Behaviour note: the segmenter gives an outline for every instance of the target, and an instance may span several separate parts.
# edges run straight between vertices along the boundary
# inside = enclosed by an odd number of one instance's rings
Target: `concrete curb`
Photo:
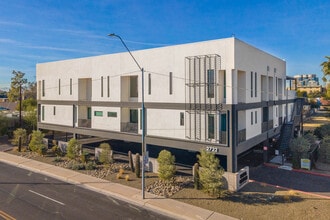
[[[328,174],[320,173],[307,170],[293,169],[290,171],[303,173],[319,176],[326,177],[330,178],[330,175]],[[264,163],[265,166],[274,168],[278,168],[282,165],[277,165],[269,163]]]
[[[237,219],[223,214],[208,210],[185,203],[179,201],[158,196],[146,192],[146,199],[143,200],[141,196],[141,190],[116,183],[111,182],[74,171],[26,158],[2,152],[0,152],[0,161],[14,166],[49,176],[62,181],[77,185],[84,188],[103,194],[115,197],[116,198],[149,210],[155,211],[176,219],[188,219],[211,220],[221,219],[228,220]]]

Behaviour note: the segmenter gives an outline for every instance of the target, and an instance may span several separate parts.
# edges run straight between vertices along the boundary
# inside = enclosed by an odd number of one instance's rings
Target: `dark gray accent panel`
[[[114,139],[127,141],[141,143],[141,135],[137,134],[109,131],[92,129],[82,128],[75,128],[68,126],[53,125],[51,124],[38,123],[38,129],[43,129],[60,131],[69,133],[86,135],[98,137],[108,139]],[[204,149],[208,146],[216,147],[218,150],[217,154],[222,155],[227,155],[229,148],[215,143],[196,142],[188,140],[183,140],[170,138],[150,136],[146,136],[146,144],[149,144],[169,147],[188,150],[195,151],[200,151],[200,149]]]

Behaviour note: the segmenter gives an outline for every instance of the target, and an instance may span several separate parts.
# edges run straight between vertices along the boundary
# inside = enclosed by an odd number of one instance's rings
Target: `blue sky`
[[[322,76],[320,63],[326,60],[323,56],[330,55],[330,30],[329,25],[330,1],[306,0],[214,0],[114,0],[0,0],[0,88],[8,87],[10,83],[12,70],[18,70],[26,73],[26,78],[30,81],[35,81],[35,67],[37,63],[120,52],[125,50],[118,39],[106,37],[108,33],[114,32],[123,38],[131,50],[135,50],[156,47],[230,37],[234,34],[237,38],[287,61],[287,75],[293,75],[303,73],[315,73]]]

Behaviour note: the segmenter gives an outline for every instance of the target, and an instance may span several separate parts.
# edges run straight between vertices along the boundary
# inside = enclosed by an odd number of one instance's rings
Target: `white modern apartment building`
[[[286,65],[285,61],[234,38],[222,39],[142,50],[132,52],[137,61],[144,67],[144,99],[146,111],[146,138],[147,150],[152,150],[150,146],[162,146],[195,152],[206,149],[222,156],[225,160],[227,171],[237,172],[237,156],[242,153],[261,143],[267,144],[269,139],[279,134],[283,123],[291,118],[294,106],[295,92],[286,90]],[[141,101],[142,87],[141,72],[128,52],[37,64],[38,100],[38,128],[51,130],[133,142],[141,142]]]

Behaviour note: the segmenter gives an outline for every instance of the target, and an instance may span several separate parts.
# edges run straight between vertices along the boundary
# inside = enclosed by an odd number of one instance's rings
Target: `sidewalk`
[[[141,190],[133,188],[101,179],[63,168],[44,163],[37,161],[6,153],[0,151],[0,162],[2,162],[28,170],[50,176],[63,181],[78,185],[85,188],[104,194],[109,195],[144,208],[178,219],[187,219],[214,220],[219,219],[230,220],[235,218],[184,203],[175,200],[162,197],[147,193],[145,195],[146,199],[142,200],[142,194]]]

